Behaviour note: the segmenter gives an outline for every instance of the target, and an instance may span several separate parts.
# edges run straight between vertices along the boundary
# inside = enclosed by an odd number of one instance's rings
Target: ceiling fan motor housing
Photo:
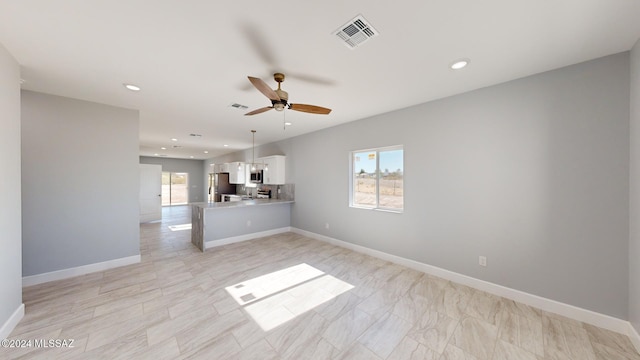
[[[288,102],[288,93],[285,91],[278,88],[279,89],[274,90],[277,95],[278,95],[280,99],[286,102],[287,100]]]
[[[278,88],[273,91],[277,94],[281,101],[271,100],[274,108],[275,110],[280,111],[284,110],[287,106],[288,98],[288,93],[285,91],[280,89],[279,85]],[[279,83],[280,86],[280,80],[278,83]]]

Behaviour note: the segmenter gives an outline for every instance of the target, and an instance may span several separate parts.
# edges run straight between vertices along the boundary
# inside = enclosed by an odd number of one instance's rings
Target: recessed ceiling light
[[[123,84],[128,90],[135,91],[139,91],[142,89],[138,86],[133,84],[125,84],[127,83]]]
[[[161,150],[166,150],[166,147],[161,147]]]
[[[190,158],[194,158],[194,156],[190,156]]]
[[[155,153],[154,156],[159,156],[159,154],[157,153]]]
[[[227,144],[222,145],[225,147],[226,147],[230,146]]]
[[[209,152],[205,150],[204,153],[206,154],[210,153]]]
[[[177,142],[179,140],[176,138],[172,138],[171,141]]]
[[[458,70],[462,69],[468,65],[470,61],[469,59],[461,59],[454,62],[450,65],[450,68],[454,70]]]
[[[290,122],[287,122],[283,123],[287,126],[289,126],[293,124]]]

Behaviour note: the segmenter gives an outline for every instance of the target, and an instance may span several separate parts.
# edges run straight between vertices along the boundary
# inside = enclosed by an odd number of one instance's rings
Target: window
[[[350,206],[354,207],[398,211],[403,211],[403,146],[394,146],[384,148],[355,151],[351,152],[351,159]]]

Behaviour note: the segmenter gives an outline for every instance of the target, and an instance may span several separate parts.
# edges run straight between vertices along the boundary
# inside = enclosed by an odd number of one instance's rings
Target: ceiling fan
[[[330,114],[331,109],[313,105],[303,104],[294,104],[288,103],[288,92],[281,90],[280,84],[284,81],[285,75],[281,73],[274,73],[274,79],[278,84],[278,88],[274,90],[269,87],[264,81],[259,78],[248,76],[249,81],[264,95],[271,100],[272,106],[260,108],[247,113],[244,115],[253,115],[265,112],[274,108],[277,111],[282,111],[286,108],[297,111],[315,114]]]

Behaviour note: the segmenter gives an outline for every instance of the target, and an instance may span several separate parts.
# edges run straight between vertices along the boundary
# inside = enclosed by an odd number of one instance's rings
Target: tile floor
[[[190,244],[190,230],[171,231],[168,226],[190,222],[189,207],[164,208],[164,220],[159,223],[141,225],[142,263],[23,289],[26,315],[11,335],[11,339],[74,339],[74,349],[46,348],[0,349],[1,359],[396,359],[452,359],[539,360],[640,359],[639,355],[625,336],[585,324],[355,252],[290,233],[224,246],[201,253]]]

